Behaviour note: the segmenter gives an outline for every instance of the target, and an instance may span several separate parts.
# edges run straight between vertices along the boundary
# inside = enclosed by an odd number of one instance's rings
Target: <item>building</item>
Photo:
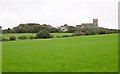
[[[64,26],[59,27],[59,29],[63,32],[67,32],[69,27],[66,23]]]
[[[80,25],[76,25],[76,29],[79,29],[77,30],[82,29],[97,29],[98,27],[98,19],[93,19],[93,23],[83,23]]]
[[[80,25],[76,25],[76,27],[74,27],[78,30],[85,29],[98,29],[98,19],[93,19],[93,23],[83,23]],[[59,27],[59,28],[62,32],[66,32],[69,31],[70,27],[70,25],[69,27],[66,23],[64,26]]]

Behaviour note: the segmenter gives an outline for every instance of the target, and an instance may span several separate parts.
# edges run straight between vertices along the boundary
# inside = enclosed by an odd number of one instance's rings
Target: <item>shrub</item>
[[[62,35],[64,36],[60,36],[63,37],[72,37],[72,35]]]
[[[50,35],[49,39],[50,38],[54,38],[54,35]]]
[[[81,31],[77,31],[73,33],[72,36],[80,36],[85,34]]]
[[[118,30],[113,29],[112,28],[111,33],[118,33],[120,31]]]
[[[9,38],[11,41],[17,40],[15,39],[17,38],[13,36]]]
[[[92,29],[91,32],[92,35],[94,35],[98,34],[98,30],[96,29]]]
[[[56,38],[61,38],[61,36],[56,36]]]
[[[29,39],[39,39],[35,36],[29,36]]]
[[[62,35],[64,36],[60,36],[63,37],[70,37],[67,35]]]
[[[111,34],[113,32],[109,30],[106,30],[105,33],[107,34]]]
[[[106,34],[106,31],[104,29],[100,29],[98,33],[101,34]]]
[[[85,35],[92,35],[92,32],[91,31],[87,31],[86,30]]]
[[[52,37],[47,30],[42,30],[40,31],[35,35],[39,38],[52,38]]]
[[[28,39],[28,37],[26,36],[19,36],[18,39],[23,40]]]
[[[8,39],[4,38],[0,38],[0,41],[11,41]]]
[[[120,33],[120,29],[119,28],[118,33]]]

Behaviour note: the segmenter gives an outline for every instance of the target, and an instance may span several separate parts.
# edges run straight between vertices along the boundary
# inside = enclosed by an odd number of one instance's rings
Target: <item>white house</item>
[[[60,27],[59,27],[62,32],[65,32],[69,30],[63,26],[62,26]]]

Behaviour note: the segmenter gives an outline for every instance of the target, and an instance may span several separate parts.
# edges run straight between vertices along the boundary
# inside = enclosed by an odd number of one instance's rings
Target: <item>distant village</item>
[[[61,25],[63,26],[57,27],[57,28],[52,26],[48,24],[41,24],[43,25],[36,23],[30,23],[20,24],[16,27],[11,28],[13,29],[7,28],[9,29],[2,30],[2,27],[0,26],[1,33],[37,33],[41,30],[46,30],[50,33],[58,33],[63,32],[72,33],[78,31],[86,33],[87,32],[94,33],[94,31],[97,35],[97,33],[101,33],[105,34],[108,33],[106,34],[111,33],[115,33],[119,31],[116,29],[110,29],[106,28],[98,27],[98,19],[93,19],[92,23],[82,23],[81,25],[77,25],[74,27],[75,26],[70,26],[67,24]]]
[[[76,25],[76,29],[78,30],[85,29],[97,29],[98,27],[98,19],[93,19],[93,23],[83,23],[80,25]],[[61,31],[66,32],[68,31],[70,26],[69,27],[66,23],[64,26],[59,27]]]
[[[98,19],[93,19],[93,23],[83,23],[80,25],[76,25],[76,27],[70,26],[69,26],[66,24],[64,24],[64,25],[57,28],[58,29],[62,32],[67,32],[71,29],[74,30],[72,29],[76,30],[75,29],[79,30],[84,29],[97,29],[98,27]],[[7,29],[9,33],[10,29],[12,33],[12,31],[14,32],[15,30],[17,33],[17,29],[23,31],[21,30],[25,30],[25,28],[30,28],[27,26],[26,27],[25,24],[20,24],[20,25],[17,27],[14,27],[13,30],[11,29],[9,28]],[[27,25],[32,26],[33,25],[31,24],[36,25],[38,26],[33,26],[35,27],[39,27],[37,29],[41,27],[39,26],[38,25],[40,24],[33,23],[30,23],[26,24]],[[52,29],[54,28],[50,25],[42,24],[45,25],[46,25],[47,28]],[[2,29],[1,25],[0,28],[1,29]],[[22,26],[23,27],[19,27],[19,26]],[[25,27],[24,29],[22,28]],[[5,31],[7,30],[2,30]],[[45,29],[45,26],[44,27]],[[31,30],[32,30],[32,29],[31,28]]]

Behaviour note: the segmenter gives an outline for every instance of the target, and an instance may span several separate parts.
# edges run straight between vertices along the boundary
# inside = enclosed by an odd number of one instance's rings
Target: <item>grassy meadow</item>
[[[2,68],[3,72],[117,72],[118,70],[118,38],[117,34],[106,34],[104,35],[83,36],[74,37],[60,38],[42,39],[25,40],[21,40],[13,41],[3,42],[2,48],[3,48],[2,52],[3,56],[2,61],[3,59],[2,66],[3,66]],[[3,35],[4,37],[8,37],[8,35]]]
[[[0,41],[0,73],[2,73],[2,43]]]
[[[25,36],[29,37],[30,36],[36,36],[36,33],[12,33],[8,34],[3,34],[2,37],[5,38],[9,39],[9,37],[15,36],[13,37]],[[58,36],[68,35],[72,35],[72,33],[49,33],[55,37]]]

